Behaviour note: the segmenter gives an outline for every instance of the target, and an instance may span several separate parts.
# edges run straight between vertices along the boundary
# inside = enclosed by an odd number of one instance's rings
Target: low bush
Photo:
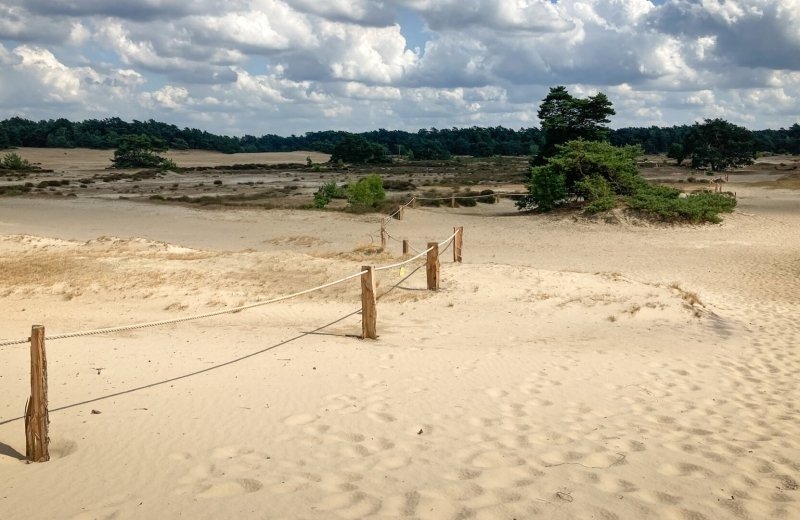
[[[417,200],[418,204],[425,207],[438,207],[442,205],[443,201],[439,199],[443,196],[441,194],[432,190],[430,190],[423,193]]]
[[[4,169],[18,171],[28,171],[36,169],[31,163],[14,152],[11,152],[4,155],[2,159],[0,159],[0,169]]]
[[[3,186],[0,186],[0,196],[13,196],[22,195],[30,192],[32,188],[25,185],[7,185]]]
[[[354,183],[349,184],[347,188],[347,199],[351,206],[358,207],[373,208],[380,202],[384,200],[386,196],[380,176],[375,174],[371,174]]]
[[[649,184],[639,173],[635,158],[642,152],[639,147],[627,147],[619,148],[603,142],[571,141],[560,147],[556,155],[548,159],[547,164],[533,168],[528,195],[516,204],[521,209],[534,208],[540,211],[548,211],[570,200],[584,200],[583,209],[588,213],[595,213],[611,210],[621,202],[626,203],[630,209],[640,212],[644,216],[671,222],[720,222],[720,213],[732,211],[736,204],[735,198],[720,193],[701,193],[684,196],[680,190],[671,187]]]
[[[344,198],[347,196],[345,190],[337,185],[334,180],[321,185],[317,192],[314,194],[313,205],[316,208],[321,209],[326,207],[333,198]],[[296,188],[294,185],[290,188]]]
[[[494,193],[495,193],[492,189],[487,189],[480,192],[481,197],[476,199],[477,202],[489,204],[496,204],[499,199]]]
[[[643,189],[627,200],[628,206],[632,209],[643,212],[664,221],[672,222],[681,221],[693,223],[711,222],[716,223],[721,221],[720,213],[732,212],[737,202],[735,198],[727,194],[700,192],[681,197],[679,191],[661,186],[651,186],[650,189]]]
[[[383,180],[383,186],[384,190],[395,191],[413,191],[416,187],[411,181],[403,180]]]

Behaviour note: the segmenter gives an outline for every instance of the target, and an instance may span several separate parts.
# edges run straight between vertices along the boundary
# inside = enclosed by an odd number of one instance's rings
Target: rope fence
[[[376,295],[376,272],[402,267],[426,256],[427,290],[437,291],[440,287],[440,256],[453,246],[453,261],[460,263],[463,237],[463,227],[455,227],[452,235],[441,242],[429,242],[426,249],[411,257],[399,262],[382,266],[364,266],[357,272],[327,283],[285,295],[228,309],[170,319],[50,335],[46,337],[44,325],[32,325],[30,338],[0,341],[0,347],[30,344],[31,364],[31,395],[26,404],[25,421],[26,445],[26,459],[32,462],[44,462],[49,460],[49,420],[47,386],[47,366],[44,340],[56,340],[97,335],[162,326],[209,318],[226,314],[231,314],[262,306],[284,301],[340,284],[356,278],[361,278],[361,293],[362,339],[377,339],[377,301],[424,266],[419,266],[380,296]],[[405,254],[408,241],[403,240]],[[382,236],[385,227],[382,223]]]

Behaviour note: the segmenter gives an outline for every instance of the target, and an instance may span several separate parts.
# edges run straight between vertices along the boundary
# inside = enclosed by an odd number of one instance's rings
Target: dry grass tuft
[[[696,317],[701,317],[703,309],[697,308],[700,307],[704,308],[705,306],[699,297],[695,292],[684,290],[678,282],[674,282],[668,287],[678,292],[684,303],[689,309],[691,309]]]
[[[625,311],[632,316],[633,316],[641,310],[641,306],[638,304],[633,304]]]

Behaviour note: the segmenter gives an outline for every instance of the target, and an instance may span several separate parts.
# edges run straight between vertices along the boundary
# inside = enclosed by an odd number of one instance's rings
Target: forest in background
[[[337,144],[353,133],[332,130],[308,132],[303,135],[280,136],[273,134],[258,136],[246,135],[239,137],[218,135],[193,128],[183,128],[154,120],[126,122],[119,118],[93,119],[77,122],[61,119],[36,121],[15,117],[0,121],[0,149],[19,146],[30,147],[115,149],[121,137],[128,135],[144,135],[162,140],[170,149],[197,149],[218,151],[224,153],[257,152],[283,152],[304,150],[332,153]],[[397,154],[416,159],[446,159],[453,155],[468,155],[478,157],[487,157],[497,155],[518,156],[535,155],[544,142],[544,134],[539,128],[522,128],[518,130],[498,126],[440,129],[422,129],[416,132],[382,129],[354,134],[385,147],[392,156]],[[681,144],[692,125],[667,127],[634,127],[609,130],[608,141],[615,146],[640,145],[647,154],[667,153],[673,143]],[[758,130],[752,131],[756,151],[779,154],[800,154],[800,125],[796,123],[789,128]]]

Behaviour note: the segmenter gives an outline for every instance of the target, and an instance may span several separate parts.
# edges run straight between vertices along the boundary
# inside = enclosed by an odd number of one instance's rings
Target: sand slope
[[[360,316],[348,316],[316,334],[304,334],[356,311],[359,295],[357,281],[287,303],[191,323],[49,343],[53,461],[25,466],[21,414],[27,393],[27,349],[0,348],[0,508],[3,518],[475,518],[634,519],[798,518],[800,427],[796,408],[800,375],[798,310],[800,245],[794,237],[800,218],[792,192],[746,190],[740,209],[720,226],[669,228],[612,225],[504,215],[511,207],[413,210],[389,227],[394,237],[412,238],[415,246],[449,235],[453,225],[465,225],[465,264],[454,265],[445,252],[440,293],[426,292],[421,271],[379,302],[379,341],[359,341]],[[392,262],[400,246],[392,241],[390,254],[375,254],[365,246],[376,229],[376,217],[294,212],[234,212],[212,215],[185,209],[92,201],[77,203],[18,199],[0,209],[0,284],[2,337],[24,336],[32,321],[44,322],[51,333],[190,314],[273,296],[348,274],[363,264]],[[380,273],[379,295],[401,280],[399,270]],[[81,224],[92,215],[97,220],[91,230]],[[36,215],[59,215],[58,220],[35,219]]]

